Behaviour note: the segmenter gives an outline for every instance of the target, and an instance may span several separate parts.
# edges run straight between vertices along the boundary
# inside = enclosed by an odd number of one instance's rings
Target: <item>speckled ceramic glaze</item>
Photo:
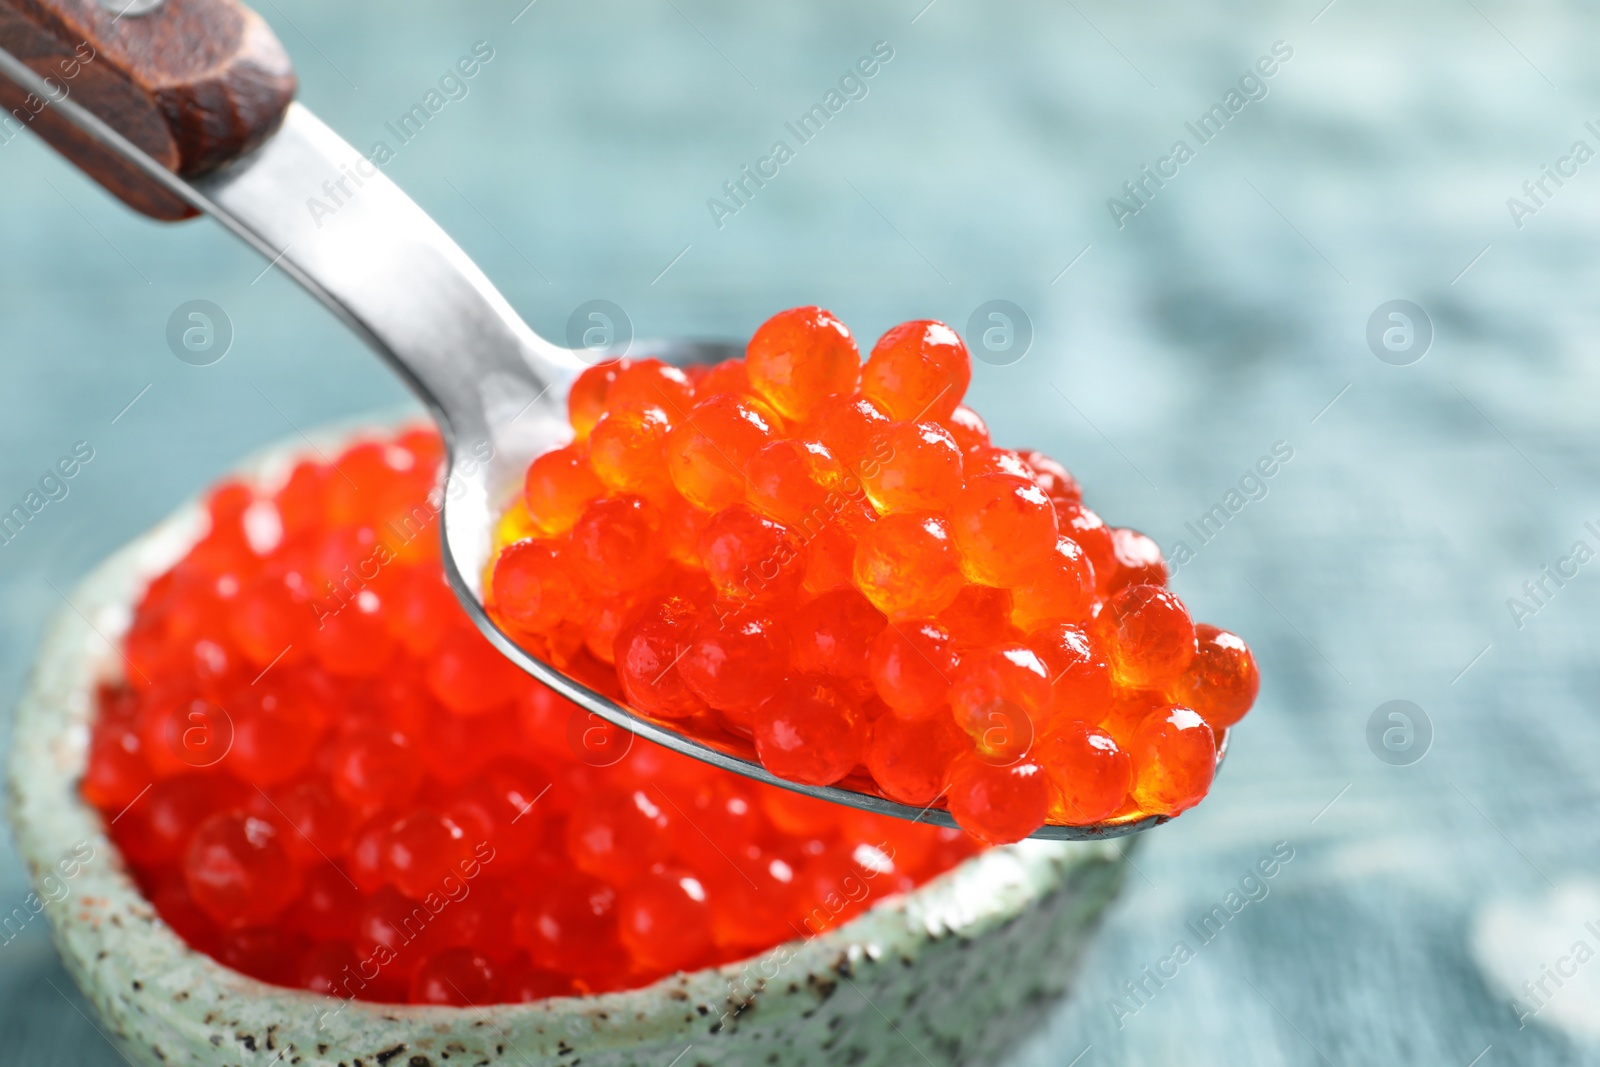
[[[17,714],[9,782],[13,831],[37,892],[30,902],[45,914],[62,958],[99,1014],[103,1030],[139,1064],[287,1064],[408,1067],[491,1064],[686,1067],[705,1065],[990,1064],[1065,992],[1103,912],[1123,885],[1126,863],[1112,843],[1026,843],[987,852],[908,895],[886,899],[863,916],[807,941],[781,945],[750,961],[673,977],[631,992],[472,1009],[390,1006],[340,1001],[256,982],[190,949],[158,918],[127,875],[100,816],[78,798],[97,681],[115,676],[122,664],[115,649],[142,585],[182,556],[204,520],[191,506],[113,557],[87,578],[52,622]],[[255,475],[281,465],[290,450],[280,448],[249,470]]]

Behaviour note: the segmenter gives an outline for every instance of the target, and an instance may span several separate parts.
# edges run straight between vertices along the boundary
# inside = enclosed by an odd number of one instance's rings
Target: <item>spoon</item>
[[[596,716],[683,754],[779,787],[876,813],[945,826],[956,825],[946,809],[913,807],[845,786],[811,786],[776,777],[754,760],[673,731],[594,691],[525,651],[497,628],[483,607],[483,577],[491,560],[491,535],[503,505],[513,497],[532,458],[571,439],[565,411],[568,388],[579,372],[608,355],[559,347],[536,335],[446,233],[370,161],[294,100],[295,80],[288,56],[259,16],[230,0],[0,0],[0,101],[75,164],[137,211],[167,221],[209,214],[318,298],[376,350],[421,398],[439,425],[450,456],[443,513],[444,565],[450,582],[478,629],[516,665]],[[742,345],[668,340],[636,346],[669,363],[710,363],[742,355]],[[1062,840],[1119,837],[1167,821],[1164,815],[1087,826],[1044,825],[1033,837]]]

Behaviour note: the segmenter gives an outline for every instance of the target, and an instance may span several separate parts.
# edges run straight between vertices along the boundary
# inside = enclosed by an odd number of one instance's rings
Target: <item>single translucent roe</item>
[[[947,419],[961,402],[971,378],[971,366],[967,346],[951,327],[933,320],[919,320],[901,324],[886,332],[873,348],[862,374],[861,388],[862,394],[895,420]]]
[[[781,312],[760,326],[747,345],[745,365],[751,387],[785,418],[795,420],[809,419],[828,398],[854,394],[860,379],[860,355],[849,329],[829,312],[817,307],[800,307]]]

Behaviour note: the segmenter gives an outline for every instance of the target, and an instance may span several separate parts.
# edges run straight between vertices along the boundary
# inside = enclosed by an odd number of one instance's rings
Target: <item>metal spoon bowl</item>
[[[218,172],[190,182],[175,176],[70,97],[53,105],[80,130],[246,241],[328,306],[375,349],[425,402],[441,429],[451,457],[443,513],[444,561],[449,580],[475,624],[499,650],[530,674],[602,719],[686,755],[782,788],[872,812],[946,826],[956,825],[946,809],[905,806],[870,792],[870,781],[815,787],[777,778],[735,746],[718,746],[679,733],[592,690],[524,650],[496,626],[483,607],[482,577],[490,563],[492,530],[534,457],[571,439],[565,405],[570,384],[595,356],[551,344],[533,332],[462,250],[378,168],[298,103],[290,107],[280,129],[258,149]],[[680,364],[714,362],[742,354],[742,345],[709,342],[665,341],[634,346],[634,353]],[[1089,826],[1044,825],[1033,837],[1062,840],[1105,838],[1135,833],[1168,820],[1150,816]],[[0,50],[0,74],[40,93],[48,88],[31,69]]]

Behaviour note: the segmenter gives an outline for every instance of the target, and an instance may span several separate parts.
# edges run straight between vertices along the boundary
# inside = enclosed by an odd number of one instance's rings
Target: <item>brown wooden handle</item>
[[[0,144],[30,127],[58,151],[134,209],[158,219],[177,220],[196,215],[192,207],[70,123],[50,101],[68,98],[84,107],[180,178],[198,178],[257,147],[276,130],[294,96],[296,82],[289,57],[261,17],[233,0],[0,0],[0,47],[47,81],[49,98],[0,77]]]

